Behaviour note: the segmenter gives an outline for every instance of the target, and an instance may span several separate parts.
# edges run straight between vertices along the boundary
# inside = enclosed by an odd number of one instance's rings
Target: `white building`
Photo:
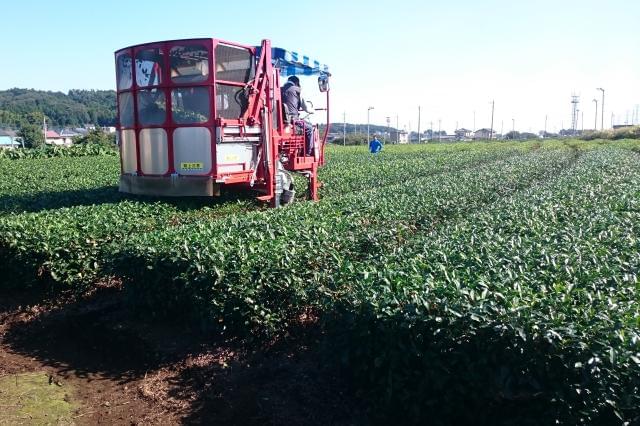
[[[0,130],[0,149],[12,149],[20,146],[20,143],[16,139],[16,133],[12,131],[4,130]]]
[[[480,140],[491,139],[495,138],[496,131],[490,131],[492,130],[487,128],[483,128],[474,132],[473,137],[474,140]]]
[[[409,143],[409,137],[408,133],[404,130],[391,130],[389,133],[389,139],[390,143],[394,143],[405,144]]]
[[[473,139],[473,131],[468,129],[462,128],[458,129],[456,129],[454,133],[456,137],[457,140],[463,140],[461,141],[469,140]]]
[[[68,134],[63,131],[62,134],[56,133],[58,132],[49,129],[46,133],[45,143],[47,144],[61,146],[71,146],[73,142],[72,140],[72,136]]]

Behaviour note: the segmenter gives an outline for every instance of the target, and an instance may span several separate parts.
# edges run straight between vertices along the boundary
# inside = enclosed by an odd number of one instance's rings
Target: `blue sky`
[[[417,129],[417,109],[420,104],[423,131],[433,123],[451,132],[456,126],[472,128],[475,110],[475,128],[489,126],[491,99],[496,101],[495,129],[510,130],[514,119],[517,130],[541,130],[547,114],[549,131],[569,126],[571,112],[570,99],[572,92],[581,96],[585,128],[593,127],[596,87],[606,88],[605,122],[608,126],[613,111],[617,122],[623,123],[640,101],[640,30],[640,2],[625,0],[596,1],[590,0],[485,1],[452,0],[435,3],[415,0],[378,1],[270,2],[260,1],[232,2],[200,1],[125,1],[95,2],[22,0],[7,2],[2,6],[0,88],[21,87],[66,91],[71,88],[104,89],[115,87],[113,52],[127,45],[174,38],[211,37],[257,45],[262,38],[270,38],[274,45],[307,53],[330,66],[332,73],[332,121],[342,121],[343,112],[349,122],[366,122],[367,107],[372,105],[371,122],[383,124],[387,115],[395,125],[397,115],[400,127]],[[309,80],[302,88],[308,98],[315,99],[316,85]]]

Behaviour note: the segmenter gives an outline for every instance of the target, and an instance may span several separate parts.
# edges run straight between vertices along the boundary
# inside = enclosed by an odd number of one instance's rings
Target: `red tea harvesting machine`
[[[255,191],[259,199],[275,207],[291,202],[295,194],[292,173],[298,173],[308,178],[309,198],[318,200],[318,168],[324,164],[324,149],[329,127],[329,72],[327,67],[302,55],[279,48],[272,48],[269,40],[263,40],[261,46],[247,46],[215,39],[205,38],[156,42],[132,46],[115,52],[118,114],[118,132],[121,155],[120,192],[158,196],[218,196],[222,187],[232,187]],[[319,91],[326,94],[326,106],[314,110],[326,112],[326,124],[322,138],[317,125],[313,125],[313,152],[306,152],[304,122],[286,118],[280,91],[282,79],[291,76],[318,76]]]

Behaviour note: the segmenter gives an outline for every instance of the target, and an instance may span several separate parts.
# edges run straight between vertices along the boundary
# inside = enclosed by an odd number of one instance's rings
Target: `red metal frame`
[[[169,178],[175,172],[173,134],[178,127],[203,127],[209,129],[211,136],[212,169],[199,175],[183,176],[207,176],[226,185],[238,185],[249,186],[255,173],[254,189],[262,193],[258,198],[276,205],[276,163],[281,158],[287,158],[283,165],[284,169],[305,174],[309,178],[310,199],[318,200],[318,167],[324,164],[324,149],[329,128],[329,91],[326,95],[327,103],[326,111],[327,125],[322,139],[318,134],[318,127],[314,126],[314,144],[318,155],[306,156],[304,131],[293,123],[285,123],[283,118],[279,70],[272,66],[270,40],[263,40],[259,57],[255,62],[255,77],[246,84],[230,81],[216,80],[215,49],[220,44],[248,50],[255,58],[256,48],[217,39],[187,39],[165,41],[133,46],[115,52],[116,68],[118,55],[128,52],[132,62],[132,83],[130,88],[118,90],[117,102],[118,130],[133,129],[135,133],[137,173],[140,177],[145,175],[141,169],[140,148],[140,133],[141,129],[162,128],[167,132],[168,158],[168,170],[162,176]],[[217,137],[224,137],[231,127],[239,129],[240,135],[247,134],[254,128],[260,128],[260,141],[255,143],[260,154],[261,161],[255,166],[256,170],[246,170],[230,172],[219,172],[216,158]],[[174,83],[171,79],[170,51],[173,46],[200,45],[208,50],[209,74],[206,80],[193,83]],[[171,94],[174,89],[206,86],[209,90],[209,104],[210,116],[206,122],[199,123],[179,124],[173,121]],[[248,95],[247,108],[243,115],[236,119],[220,118],[216,103],[216,84],[243,87]],[[138,115],[138,92],[147,89],[158,89],[164,93],[166,116],[163,124],[141,126]],[[161,49],[163,57],[160,84],[138,87],[136,73],[136,55],[142,50]],[[120,127],[120,94],[130,92],[133,98],[134,126]],[[124,165],[121,159],[121,173],[124,174]],[[268,146],[263,143],[265,139],[269,140]],[[268,159],[265,155],[265,149],[269,152]]]

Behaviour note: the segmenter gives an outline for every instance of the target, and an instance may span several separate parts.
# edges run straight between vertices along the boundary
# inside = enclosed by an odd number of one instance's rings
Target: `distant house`
[[[619,125],[614,125],[612,126],[614,130],[630,128],[636,127],[634,125],[630,124],[617,124]]]
[[[343,135],[343,133],[341,132],[330,132],[329,134],[328,132],[327,140],[330,142],[338,142],[342,143]]]
[[[88,132],[87,128],[79,127],[78,128],[74,128],[73,131],[80,135],[86,135]]]
[[[495,136],[495,131],[492,132],[491,129],[483,128],[474,132],[473,137],[474,140],[493,139]]]
[[[403,130],[391,130],[389,133],[389,139],[391,143],[407,144],[409,141],[409,136],[407,132]]]
[[[60,137],[65,138],[72,138],[77,137],[82,135],[74,130],[64,129],[62,129],[59,133]]]
[[[45,141],[47,144],[61,146],[68,146],[72,145],[72,137],[67,134],[62,135],[57,132],[49,129],[46,133],[46,137]]]
[[[0,130],[0,149],[12,149],[20,146],[20,143],[16,139],[16,133],[12,131],[6,130]]]
[[[473,137],[473,131],[468,129],[462,128],[455,130],[454,134],[457,140],[471,140]]]
[[[409,133],[408,138],[408,142],[411,143],[419,143],[426,139],[428,139],[427,138],[423,136],[419,139],[418,137],[418,133],[413,131]]]

